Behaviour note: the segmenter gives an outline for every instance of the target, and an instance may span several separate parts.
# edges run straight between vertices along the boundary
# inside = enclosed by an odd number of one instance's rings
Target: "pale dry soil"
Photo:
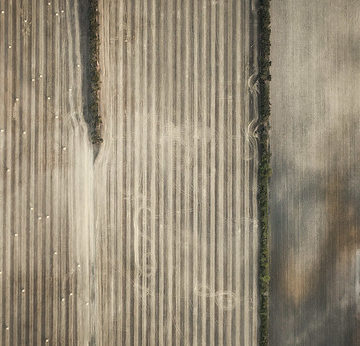
[[[0,345],[7,345],[191,345],[257,345],[258,329],[257,263],[258,253],[257,202],[257,148],[256,129],[257,109],[255,4],[245,1],[101,0],[99,5],[101,42],[101,113],[104,124],[104,143],[97,155],[89,141],[86,122],[86,95],[84,27],[84,0],[0,0],[0,63],[0,119],[0,320]]]
[[[97,288],[99,327],[97,337],[104,344],[111,344],[118,339],[123,344],[180,345],[256,345],[258,320],[257,309],[257,251],[258,245],[256,187],[257,166],[256,127],[256,78],[249,78],[256,70],[253,53],[256,49],[253,17],[256,13],[254,5],[244,1],[168,1],[160,0],[103,2],[100,7],[101,19],[101,57],[102,75],[101,112],[105,123],[104,144],[95,163],[96,180],[104,183],[96,189],[97,271],[101,276]]]
[[[360,150],[358,145],[360,125],[359,119],[360,105],[359,90],[360,66],[358,57],[360,53],[359,41],[360,6],[357,1],[326,0],[322,1],[288,1],[272,0],[272,81],[271,85],[272,123],[271,135],[272,169],[270,206],[271,214],[271,279],[270,302],[270,345],[360,345],[360,257],[359,215],[360,199],[359,156]]]
[[[83,66],[80,54],[80,34],[78,0],[45,1],[1,0],[0,5],[0,157],[0,272],[0,345],[85,344],[89,343],[91,310],[90,299],[90,270],[94,255],[90,253],[92,236],[94,232],[93,201],[93,152],[89,144],[82,103],[82,84]]]

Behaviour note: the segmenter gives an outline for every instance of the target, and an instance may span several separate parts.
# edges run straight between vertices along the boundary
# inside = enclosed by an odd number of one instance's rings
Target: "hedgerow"
[[[89,26],[88,27],[88,61],[88,76],[89,96],[88,105],[90,137],[93,144],[98,144],[103,142],[101,135],[101,126],[102,122],[99,111],[100,91],[100,79],[99,56],[100,35],[99,34],[99,21],[98,0],[89,0],[88,15]]]
[[[269,323],[269,285],[270,281],[269,266],[270,261],[269,248],[269,208],[268,204],[269,194],[269,179],[271,174],[270,161],[269,130],[270,105],[270,88],[269,84],[271,79],[270,70],[271,63],[270,58],[270,0],[259,0],[258,16],[259,24],[259,52],[258,56],[259,76],[259,125],[258,129],[259,143],[258,193],[259,219],[260,242],[259,244],[259,271],[258,275],[260,324],[259,331],[259,345],[268,345]]]

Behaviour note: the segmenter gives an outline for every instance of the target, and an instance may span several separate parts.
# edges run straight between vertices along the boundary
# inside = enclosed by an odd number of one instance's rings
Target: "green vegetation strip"
[[[88,46],[89,60],[88,70],[89,98],[89,121],[90,137],[93,144],[99,144],[103,142],[101,135],[101,127],[102,121],[99,114],[100,80],[99,57],[99,46],[100,42],[99,27],[99,21],[98,0],[89,0],[88,15],[89,25],[88,30],[89,48]]]
[[[271,174],[270,161],[269,131],[270,101],[270,89],[269,84],[271,79],[270,70],[270,35],[271,31],[270,26],[270,0],[260,0],[258,12],[259,24],[259,81],[260,85],[259,106],[259,126],[258,130],[259,140],[259,157],[258,180],[258,200],[260,228],[259,261],[259,276],[258,280],[259,290],[259,311],[260,317],[259,340],[259,345],[268,345],[269,323],[269,283],[270,281],[269,268],[270,257],[269,252],[269,211],[268,203],[269,193],[269,179]]]

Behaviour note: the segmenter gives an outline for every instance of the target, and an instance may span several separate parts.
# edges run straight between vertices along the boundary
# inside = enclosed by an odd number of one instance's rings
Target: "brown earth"
[[[100,2],[101,60],[101,113],[104,123],[104,143],[97,155],[89,141],[86,119],[86,80],[84,76],[86,57],[84,9],[87,3],[81,0],[0,0],[0,74],[0,158],[0,293],[0,345],[113,345],[117,344],[184,345],[255,345],[257,341],[257,230],[256,181],[257,177],[256,116],[256,84],[250,76],[256,73],[255,6],[246,2],[230,1],[121,0]]]
[[[101,56],[102,76],[101,111],[105,123],[104,144],[95,163],[95,179],[100,183],[96,195],[96,214],[98,241],[97,271],[101,276],[97,289],[99,328],[96,338],[103,344],[111,344],[118,339],[124,344],[148,343],[152,345],[213,345],[232,344],[255,345],[257,341],[257,250],[256,195],[256,141],[251,141],[254,129],[247,130],[255,114],[247,82],[255,66],[250,66],[250,15],[255,13],[245,4],[234,1],[118,1],[108,2],[104,0],[101,4]]]
[[[356,345],[360,344],[359,323],[359,266],[358,251],[360,244],[358,211],[360,206],[359,189],[359,149],[356,142],[359,137],[359,113],[360,109],[358,80],[360,76],[360,66],[357,57],[360,52],[357,44],[360,8],[357,1],[328,0],[319,2],[307,1],[297,2],[272,0],[272,84],[271,88],[272,120],[271,140],[272,168],[270,207],[271,211],[271,279],[270,302],[270,345]]]

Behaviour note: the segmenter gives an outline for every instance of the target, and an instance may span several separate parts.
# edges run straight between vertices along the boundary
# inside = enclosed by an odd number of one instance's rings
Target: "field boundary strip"
[[[271,173],[270,162],[269,128],[270,130],[269,120],[271,107],[270,104],[270,82],[271,78],[270,71],[270,36],[271,32],[270,23],[270,0],[259,0],[258,16],[259,24],[259,82],[260,90],[259,101],[260,105],[259,110],[259,125],[258,129],[259,141],[258,191],[259,220],[260,228],[259,261],[258,283],[259,291],[259,315],[260,319],[259,334],[259,346],[268,345],[269,323],[269,285],[270,281],[269,266],[270,261],[269,248],[269,181]]]
[[[100,44],[99,21],[99,0],[89,0],[88,15],[88,20],[89,24],[88,29],[88,40],[89,46],[88,50],[89,54],[88,61],[88,72],[89,94],[89,103],[88,107],[89,115],[89,119],[90,139],[93,144],[99,144],[103,142],[101,131],[102,120],[100,114],[99,108],[100,98],[100,79],[99,56]]]

